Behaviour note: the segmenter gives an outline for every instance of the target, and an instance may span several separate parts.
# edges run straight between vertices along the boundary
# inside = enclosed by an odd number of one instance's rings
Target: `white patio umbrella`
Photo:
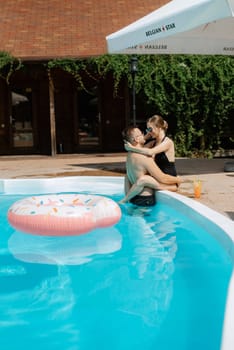
[[[211,54],[234,55],[234,0],[174,0],[164,6],[118,31],[106,37],[108,50],[109,53],[146,54]]]

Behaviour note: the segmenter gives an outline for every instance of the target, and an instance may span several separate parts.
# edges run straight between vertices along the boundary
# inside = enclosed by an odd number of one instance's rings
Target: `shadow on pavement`
[[[125,163],[126,162],[108,162],[106,163],[97,163],[95,164],[91,163],[73,164],[69,164],[69,166],[78,167],[83,167],[93,169],[108,171],[116,172],[122,174],[124,174],[126,170]]]
[[[226,211],[226,213],[231,220],[234,220],[234,212],[232,212]]]

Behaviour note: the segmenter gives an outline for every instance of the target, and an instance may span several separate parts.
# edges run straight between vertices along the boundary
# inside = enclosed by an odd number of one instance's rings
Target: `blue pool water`
[[[219,350],[227,289],[232,269],[231,260],[219,243],[200,226],[166,204],[158,203],[153,209],[137,208],[129,204],[122,206],[122,220],[112,228],[99,229],[78,237],[43,237],[20,233],[9,226],[6,219],[6,213],[11,204],[25,196],[1,195],[0,200],[0,328],[1,349],[8,350],[25,349],[42,350],[91,350],[95,349],[110,350],[198,350]],[[120,200],[120,195],[113,195],[111,199]]]

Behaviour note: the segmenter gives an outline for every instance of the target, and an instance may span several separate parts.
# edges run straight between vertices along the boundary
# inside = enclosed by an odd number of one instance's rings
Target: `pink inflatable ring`
[[[74,194],[57,194],[53,195],[45,195],[29,197],[18,201],[13,204],[8,211],[8,219],[10,224],[15,228],[26,233],[48,236],[65,236],[80,235],[96,228],[111,226],[117,223],[121,217],[121,211],[117,203],[108,198],[96,195]]]

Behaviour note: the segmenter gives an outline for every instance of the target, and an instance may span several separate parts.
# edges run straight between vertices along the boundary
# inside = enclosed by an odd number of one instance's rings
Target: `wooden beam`
[[[55,156],[57,154],[56,135],[56,125],[55,114],[54,95],[54,88],[53,83],[51,78],[50,73],[48,73],[49,81],[49,91],[50,109],[50,126],[51,144],[51,156]]]

